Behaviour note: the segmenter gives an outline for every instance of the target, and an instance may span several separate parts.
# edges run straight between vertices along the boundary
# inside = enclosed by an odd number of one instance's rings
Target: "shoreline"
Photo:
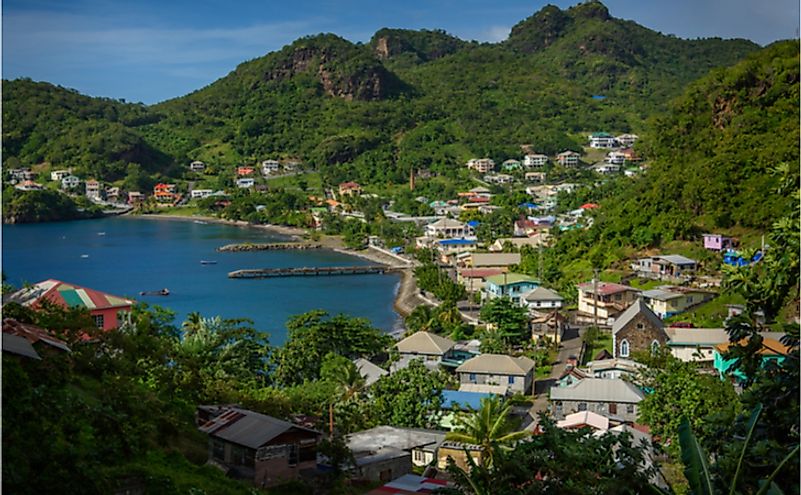
[[[138,218],[157,219],[187,221],[199,221],[241,227],[255,228],[301,240],[307,232],[306,229],[301,228],[270,224],[256,224],[241,220],[231,220],[215,217],[203,215],[196,215],[190,216],[163,214],[135,214],[137,215],[126,215],[131,218]]]

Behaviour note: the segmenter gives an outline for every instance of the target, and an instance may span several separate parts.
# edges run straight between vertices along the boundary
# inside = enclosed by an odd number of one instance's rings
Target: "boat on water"
[[[199,262],[203,265],[210,265],[217,264],[217,261],[213,260],[202,260]]]
[[[208,222],[198,220],[194,220],[194,223],[199,224],[206,225],[207,223]]]
[[[142,291],[141,290],[140,295],[144,296],[148,295],[159,296],[168,296],[171,292],[167,289],[165,288],[160,290],[154,291]]]
[[[106,234],[106,232],[98,232],[97,235],[100,236],[105,236]]]
[[[83,254],[82,253],[81,258],[89,258],[89,255],[87,254]]]

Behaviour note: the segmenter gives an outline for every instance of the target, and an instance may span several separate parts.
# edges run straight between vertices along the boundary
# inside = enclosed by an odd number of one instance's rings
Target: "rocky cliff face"
[[[466,47],[468,43],[441,30],[422,30],[418,31],[399,29],[389,29],[385,28],[378,31],[371,40],[370,44],[375,55],[382,60],[391,59],[403,54],[409,54],[415,62],[425,62],[444,57]]]

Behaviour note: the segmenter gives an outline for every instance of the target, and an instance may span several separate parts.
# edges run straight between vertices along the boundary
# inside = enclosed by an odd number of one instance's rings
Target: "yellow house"
[[[447,468],[449,458],[452,458],[456,465],[463,470],[468,471],[470,468],[467,458],[468,454],[472,458],[477,465],[481,465],[482,459],[482,454],[480,446],[449,441],[445,441],[440,446],[438,452],[438,460],[437,465],[438,469],[443,470]]]
[[[716,296],[714,292],[698,289],[684,287],[663,286],[643,292],[642,296],[647,306],[657,315],[662,319],[678,314],[682,313],[695,306],[710,300]]]

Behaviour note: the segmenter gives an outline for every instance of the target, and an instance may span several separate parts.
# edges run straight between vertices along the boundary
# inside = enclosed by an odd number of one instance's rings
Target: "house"
[[[532,392],[535,364],[532,360],[526,357],[515,357],[499,354],[481,354],[463,362],[455,371],[458,375],[460,384],[483,384],[504,386],[508,392],[527,394]]]
[[[520,170],[522,166],[521,162],[513,159],[509,159],[502,163],[502,170],[507,171],[507,172]]]
[[[441,415],[437,424],[438,428],[454,431],[456,416],[466,413],[479,410],[481,406],[481,400],[495,396],[495,394],[484,392],[474,392],[455,390],[442,390],[442,396],[443,400],[440,410]]]
[[[518,265],[521,261],[521,253],[472,253],[465,259],[465,266],[472,268],[507,268],[513,265]]]
[[[80,182],[80,180],[77,176],[73,175],[66,175],[61,180],[61,185],[62,189],[70,189],[74,188],[78,186]]]
[[[450,486],[453,484],[444,480],[419,476],[412,474],[406,474],[394,480],[370,491],[365,495],[400,495],[423,494],[429,494]]]
[[[360,185],[355,182],[349,181],[340,184],[338,188],[339,193],[340,197],[349,196],[358,196],[362,194],[362,189]]]
[[[616,319],[612,327],[613,347],[613,356],[627,358],[634,352],[647,352],[667,344],[668,338],[664,325],[660,318],[644,303],[643,299],[638,299]]]
[[[176,198],[175,191],[175,185],[173,184],[158,183],[154,187],[154,192],[153,196],[157,202],[162,203],[170,203],[174,202]]]
[[[445,263],[451,263],[450,256],[457,255],[473,251],[477,248],[477,241],[473,239],[456,238],[454,239],[444,239],[436,241],[435,248],[440,253],[442,261]]]
[[[131,205],[136,205],[140,204],[145,201],[145,196],[141,192],[133,191],[129,191],[128,194],[128,203]]]
[[[550,236],[547,232],[540,232],[529,237],[499,238],[489,247],[489,251],[494,252],[498,252],[503,251],[505,246],[510,246],[514,249],[519,250],[524,246],[529,246],[534,248],[546,245]]]
[[[356,358],[353,362],[362,378],[365,380],[365,386],[368,387],[377,382],[380,378],[389,374],[389,372],[367,360],[363,358]]]
[[[632,146],[638,139],[638,136],[633,134],[623,134],[616,137],[615,139],[619,144],[619,145],[627,148]]]
[[[236,186],[243,189],[248,188],[252,188],[255,184],[255,179],[251,178],[240,178],[235,181]]]
[[[516,237],[526,237],[530,234],[536,233],[539,228],[539,224],[533,220],[525,219],[519,219],[514,222],[513,227],[513,235]]]
[[[554,387],[550,389],[551,412],[555,419],[562,420],[569,414],[577,412],[591,411],[611,419],[621,420],[627,422],[636,422],[638,414],[638,405],[644,398],[643,392],[636,386],[630,382],[619,379],[586,378],[566,387]]]
[[[717,294],[707,290],[686,287],[670,286],[660,286],[660,287],[642,292],[643,299],[651,310],[663,319],[682,313],[693,307],[713,299]]]
[[[606,175],[615,174],[620,171],[620,165],[608,163],[604,163],[606,164],[601,164],[594,167],[594,170],[598,173],[602,175]]]
[[[617,151],[612,151],[606,155],[604,161],[606,164],[617,165],[623,165],[626,160],[626,156],[623,152]]]
[[[627,148],[623,148],[617,151],[625,157],[625,161],[632,162],[640,162],[642,159],[632,148],[628,147]]]
[[[401,369],[407,366],[409,362],[414,359],[423,359],[426,366],[430,368],[435,368],[439,366],[443,360],[449,358],[452,350],[455,344],[452,340],[442,336],[423,331],[419,331],[398,342],[395,346],[400,355],[400,360],[393,364],[393,370]]]
[[[189,165],[189,169],[194,172],[200,172],[204,171],[206,166],[204,162],[196,160],[192,161]]]
[[[546,338],[557,344],[561,343],[562,336],[568,327],[568,321],[566,317],[556,309],[548,312],[542,312],[530,310],[531,319],[529,323],[531,330],[531,339],[535,342],[543,338]]]
[[[208,197],[212,195],[213,191],[210,189],[195,189],[190,192],[190,197],[193,199],[200,199]]]
[[[640,259],[631,264],[631,268],[638,274],[649,278],[662,279],[672,279],[687,278],[693,274],[697,269],[698,264],[695,260],[679,255],[659,255]]]
[[[31,181],[35,178],[35,174],[28,168],[17,168],[8,170],[9,177],[12,184],[19,182],[26,181]]]
[[[495,164],[493,160],[488,158],[484,158],[480,159],[472,159],[467,162],[467,168],[475,170],[481,174],[485,174],[491,171],[495,168]]]
[[[196,422],[199,430],[208,435],[209,453],[209,463],[223,469],[229,477],[247,480],[259,487],[270,487],[297,479],[302,471],[315,470],[317,462],[317,448],[321,433],[315,430],[252,411],[233,406],[201,406],[197,407]]]
[[[509,297],[515,305],[520,305],[523,294],[527,293],[539,286],[539,282],[535,279],[525,274],[513,273],[505,273],[487,277],[486,285],[484,293],[486,298],[491,299],[502,297]]]
[[[51,172],[50,177],[51,177],[51,181],[55,181],[57,182],[62,181],[62,179],[70,174],[71,173],[67,170],[56,170]]]
[[[387,481],[411,472],[413,466],[427,466],[437,459],[438,449],[445,439],[445,431],[440,431],[415,428],[405,428],[382,425],[366,430],[347,435],[347,445],[354,457],[359,474],[353,476],[363,480],[378,481]]]
[[[713,366],[718,372],[722,380],[728,377],[739,383],[746,381],[748,377],[742,369],[734,369],[735,365],[738,360],[737,358],[728,358],[727,354],[731,346],[736,344],[728,342],[715,346],[713,357]],[[762,337],[761,347],[758,352],[762,359],[761,364],[763,367],[769,363],[781,364],[786,358],[792,349],[775,339],[771,338]],[[744,339],[738,343],[741,347],[748,345],[748,339]]]
[[[111,330],[119,327],[129,316],[134,301],[95,290],[53,279],[49,279],[17,291],[9,297],[9,301],[18,303],[24,306],[36,309],[45,301],[67,308],[74,307],[88,310],[96,326],[104,330]]]
[[[589,137],[589,144],[591,148],[612,148],[617,145],[617,141],[614,136],[608,133],[604,132],[598,132],[592,133]]]
[[[735,241],[733,238],[724,236],[719,234],[703,234],[703,238],[704,248],[716,251],[722,251],[726,249],[730,249],[735,247]]]
[[[514,177],[510,175],[506,174],[493,174],[491,175],[485,175],[484,178],[485,181],[491,183],[500,184],[498,185],[509,184],[514,181]]]
[[[241,177],[243,176],[247,176],[252,175],[255,171],[253,167],[242,166],[238,167],[237,168],[236,174]]]
[[[521,298],[521,305],[522,305],[532,310],[543,310],[558,309],[562,307],[564,299],[557,293],[551,290],[541,286],[536,288],[523,294]]]
[[[460,238],[470,234],[471,232],[470,228],[465,223],[449,218],[443,218],[425,226],[425,235],[429,237],[440,238]]]
[[[596,306],[599,323],[607,322],[610,318],[614,318],[627,308],[637,297],[640,291],[632,287],[619,284],[604,282],[597,282],[597,303],[595,292],[593,288],[593,282],[582,283],[578,287],[578,312],[589,317],[594,317]]]
[[[3,336],[2,347],[2,351],[30,358],[40,360],[42,358],[41,354],[45,354],[51,352],[72,352],[65,342],[52,336],[47,330],[29,323],[23,323],[11,318],[4,318],[2,322],[2,332]]]
[[[484,187],[479,186],[469,190],[468,193],[473,196],[491,198],[492,195],[490,190]]]
[[[475,464],[480,466],[482,462],[482,448],[477,445],[465,444],[452,441],[445,441],[440,446],[438,450],[438,459],[436,467],[441,471],[445,471],[448,465],[450,460],[453,460],[454,464],[467,473],[470,468],[467,457],[470,456]]]
[[[673,356],[685,362],[706,362],[711,363],[714,358],[714,350],[717,345],[729,342],[729,335],[725,328],[701,328],[667,327],[666,331],[669,340],[667,345]]]
[[[635,375],[641,370],[647,368],[644,364],[632,360],[620,358],[614,358],[610,359],[604,359],[591,361],[586,364],[585,368],[591,376],[596,378],[615,379]]]
[[[580,154],[573,151],[569,150],[558,154],[556,159],[559,164],[564,167],[574,167],[578,166]]]
[[[590,411],[584,411],[568,414],[564,419],[557,422],[557,427],[564,429],[579,429],[588,427],[598,431],[607,431],[609,428],[609,418]]]
[[[532,183],[536,183],[541,184],[546,182],[547,174],[544,172],[528,172],[524,174],[525,181]]]
[[[120,187],[111,187],[106,189],[105,194],[107,201],[114,203],[116,203],[119,198],[120,191]]]
[[[100,183],[94,180],[90,180],[85,182],[85,196],[91,200],[101,200],[101,190]]]
[[[457,271],[457,282],[465,287],[467,291],[471,293],[483,291],[486,283],[486,278],[492,276],[502,274],[508,270],[505,268],[480,268],[476,269],[461,269]]]
[[[21,191],[34,191],[43,190],[43,186],[37,183],[30,180],[25,180],[20,183],[15,185],[14,188]]]
[[[542,154],[530,154],[524,156],[523,163],[524,168],[538,168],[547,165],[549,159],[546,155]]]
[[[581,380],[592,377],[592,375],[586,370],[579,368],[574,363],[567,363],[563,372],[555,382],[555,386],[560,387],[569,387]]]

